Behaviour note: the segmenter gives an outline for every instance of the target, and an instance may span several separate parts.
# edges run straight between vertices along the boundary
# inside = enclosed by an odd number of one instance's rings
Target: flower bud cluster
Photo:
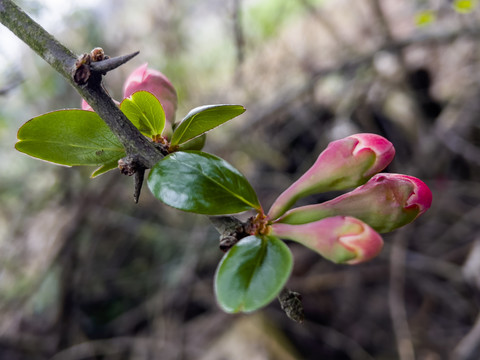
[[[385,233],[410,223],[431,207],[432,195],[427,185],[420,180],[412,176],[398,174],[380,173],[393,159],[396,150],[387,139],[375,134],[356,134],[345,138],[331,142],[307,171],[275,200],[267,215],[270,223],[272,235],[299,242],[317,252],[329,260],[340,263],[355,264],[369,260],[379,253],[383,245],[383,241],[379,233]],[[297,200],[309,195],[334,190],[346,190],[353,188],[353,190],[324,203],[309,205],[291,209]]]

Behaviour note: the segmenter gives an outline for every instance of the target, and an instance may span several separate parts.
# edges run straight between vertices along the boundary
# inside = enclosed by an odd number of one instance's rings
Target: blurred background
[[[290,244],[296,263],[288,287],[302,294],[306,320],[300,325],[287,318],[276,301],[252,315],[226,315],[216,306],[213,290],[214,271],[223,254],[218,248],[218,235],[206,217],[177,211],[159,203],[145,188],[138,205],[133,202],[133,180],[114,171],[90,180],[91,169],[61,167],[32,159],[14,150],[17,129],[31,117],[56,109],[80,107],[80,96],[38,56],[0,25],[0,360],[81,359],[199,359],[203,360],[324,359],[426,359],[480,359],[480,47],[480,10],[473,1],[423,0],[226,0],[148,0],[138,1],[114,0],[72,2],[24,0],[17,3],[75,53],[82,54],[100,45],[110,57],[140,50],[140,55],[105,78],[111,96],[121,101],[123,82],[132,70],[144,63],[167,74],[179,93],[178,121],[192,108],[203,104],[228,103],[245,105],[247,113],[209,134],[205,151],[219,155],[241,170],[254,186],[265,208],[311,165],[328,142],[357,132],[374,132],[390,139],[398,151],[389,171],[417,176],[429,184],[435,198],[431,209],[415,222],[384,237],[386,244],[381,256],[364,265],[336,266],[303,247]],[[324,201],[334,193],[307,200]]]

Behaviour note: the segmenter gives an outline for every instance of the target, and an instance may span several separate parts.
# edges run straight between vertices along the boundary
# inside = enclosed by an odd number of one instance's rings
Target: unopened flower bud
[[[351,216],[360,219],[377,231],[381,233],[389,232],[411,222],[430,208],[432,200],[432,193],[426,184],[417,178],[408,175],[381,173],[374,176],[365,184],[347,193],[325,202],[296,208],[289,211],[277,221],[282,223],[295,224],[303,224],[329,217],[339,215]]]
[[[81,106],[82,110],[90,111],[94,111],[90,105],[83,99],[82,98]]]
[[[378,255],[383,246],[383,240],[381,236],[365,223],[358,219],[346,216],[335,216],[311,223],[299,225],[282,224],[278,223],[273,224],[271,234],[281,238],[295,241],[300,243],[320,254],[325,258],[336,263],[356,264],[367,261]]]
[[[378,135],[365,133],[357,134],[332,142],[328,146],[319,156],[311,168],[277,198],[270,210],[268,215],[271,220],[275,220],[286,212],[298,199],[312,194],[335,190],[342,190],[358,186],[364,183],[373,175],[384,169],[392,160],[395,154],[395,150],[392,144],[386,139]]]
[[[82,98],[81,106],[82,110],[91,111],[93,112],[94,111],[92,107],[83,99]],[[120,104],[117,100],[113,99],[114,102],[118,107]]]
[[[148,63],[143,65],[134,70],[126,80],[124,88],[124,98],[126,98],[138,91],[147,91],[153,94],[160,102],[165,113],[166,119],[170,124],[173,124],[175,118],[175,114],[177,106],[177,94],[175,89],[167,77],[159,71],[147,68]]]

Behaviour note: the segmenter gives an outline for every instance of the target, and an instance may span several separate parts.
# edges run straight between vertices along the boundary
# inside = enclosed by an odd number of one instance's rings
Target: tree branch
[[[100,84],[101,75],[98,82],[90,81],[83,85],[77,84],[73,78],[78,68],[77,60],[79,60],[70,50],[61,44],[51,35],[10,0],[0,0],[0,22],[8,28],[66,79],[89,104],[104,121],[119,139],[126,151],[127,155],[137,156],[141,165],[145,168],[152,168],[163,156],[138,130],[126,117],[120,110]],[[92,72],[103,72],[105,63],[110,66],[107,59],[94,65],[86,64]]]

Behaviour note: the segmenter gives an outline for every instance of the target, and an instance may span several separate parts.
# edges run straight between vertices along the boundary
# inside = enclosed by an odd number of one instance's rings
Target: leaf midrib
[[[150,132],[146,134],[147,136],[154,135],[158,135],[153,133],[156,131],[153,125],[150,121],[145,112],[132,100],[130,100],[131,105],[133,105],[140,114],[140,122],[143,118],[144,121],[143,121],[149,131]],[[140,126],[143,124],[139,123],[139,127]],[[147,131],[142,131],[145,132]]]
[[[180,128],[185,122],[185,126],[182,127],[183,131],[178,133],[180,133],[180,135],[177,141],[173,142],[172,140],[172,144],[174,145],[177,145],[182,143],[186,141],[184,141],[182,142],[184,136],[189,127],[193,120],[195,118],[200,114],[198,113],[196,114],[195,114],[190,118],[186,120],[179,125],[179,127],[176,132],[181,129]]]
[[[257,272],[257,269],[259,269],[264,260],[267,249],[268,243],[267,245],[267,241],[262,238],[255,236],[255,238],[260,240],[260,248],[256,256],[256,262],[254,267],[252,267],[252,271],[248,277],[247,284],[242,300],[237,310],[235,311],[241,311],[245,306],[245,299],[246,299],[249,292],[250,285],[252,282],[252,280]]]
[[[185,166],[195,170],[204,176],[212,182],[228,192],[229,193],[246,204],[250,206],[254,209],[258,209],[258,205],[255,205],[251,203],[247,200],[241,196],[233,192],[222,184],[218,182],[217,181],[206,174],[201,170],[200,170],[196,167],[189,165],[191,164],[185,163],[181,163]],[[238,176],[238,173],[234,175]]]
[[[62,145],[73,147],[89,149],[96,150],[104,150],[119,152],[125,152],[125,149],[118,147],[114,148],[104,147],[99,147],[87,146],[83,145],[66,143],[57,141],[45,140],[38,140],[30,139],[26,140],[19,140],[19,143],[24,142],[33,142],[44,143]]]

